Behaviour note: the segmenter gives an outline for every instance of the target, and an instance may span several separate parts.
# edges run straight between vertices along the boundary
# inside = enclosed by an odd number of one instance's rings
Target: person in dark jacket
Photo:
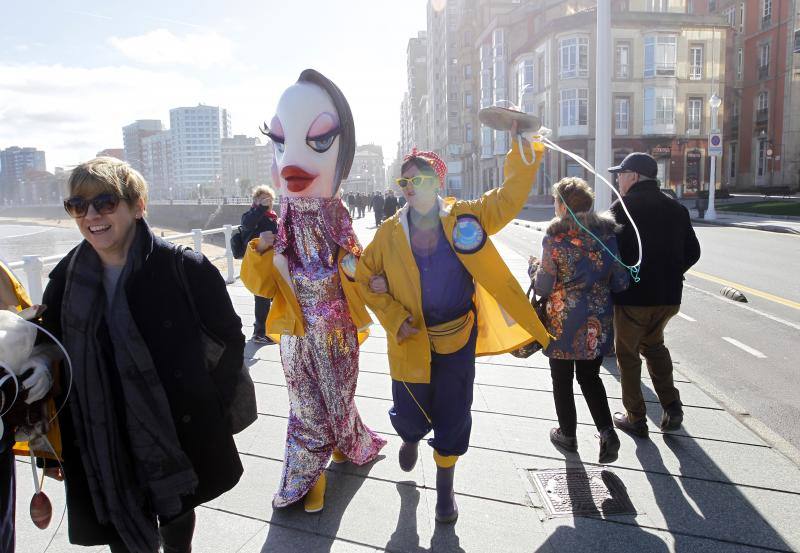
[[[113,553],[157,553],[161,544],[164,553],[190,553],[195,521],[194,508],[235,487],[243,471],[226,414],[243,361],[244,337],[221,274],[203,255],[188,250],[177,255],[175,246],[153,235],[144,219],[147,191],[145,180],[126,163],[110,158],[98,158],[75,167],[69,179],[69,197],[64,203],[85,239],[53,269],[42,301],[48,306],[42,322],[65,346],[74,366],[68,397],[60,418],[70,542],[84,546],[109,544]],[[207,369],[199,322],[226,347],[213,373]],[[177,269],[178,261],[184,265],[188,291]],[[196,321],[188,299],[193,296],[200,321]]]
[[[253,189],[252,193],[253,203],[250,209],[242,215],[241,221],[244,243],[246,244],[252,239],[260,236],[261,232],[268,232],[277,233],[277,215],[273,209],[275,194],[274,190],[266,185],[260,185]],[[251,338],[253,342],[264,344],[275,344],[273,340],[266,335],[265,330],[266,321],[271,304],[270,299],[254,295],[255,307],[254,332]]]
[[[379,227],[383,219],[384,199],[380,192],[376,192],[373,196],[371,202],[375,217],[375,228]]]
[[[366,195],[362,193],[358,193],[357,197],[358,215],[359,218],[363,218],[365,215],[365,211],[367,200]]]
[[[592,211],[594,195],[584,179],[567,177],[553,186],[556,216],[548,226],[542,245],[543,250],[541,264],[532,257],[531,274],[536,295],[547,298],[546,328],[553,338],[543,352],[550,363],[554,398],[559,427],[551,430],[550,439],[556,446],[569,451],[577,451],[577,420],[573,388],[574,373],[600,437],[599,463],[610,463],[617,459],[620,442],[614,429],[605,391],[599,372],[603,359],[613,349],[613,307],[611,293],[624,290],[629,284],[628,271],[611,256],[619,254],[615,233],[617,226],[611,214],[598,214]],[[588,228],[602,243],[583,230]]]
[[[384,220],[388,219],[395,214],[398,208],[398,201],[394,194],[391,190],[387,190],[386,195],[384,201]]]
[[[623,406],[627,412],[614,414],[614,423],[619,428],[643,437],[647,436],[646,409],[641,389],[641,355],[645,358],[655,391],[663,408],[661,427],[664,431],[680,428],[683,418],[683,411],[679,392],[674,385],[672,359],[664,341],[664,330],[670,319],[678,313],[681,302],[683,275],[700,258],[700,246],[691,224],[688,209],[659,190],[656,161],[648,154],[635,152],[627,156],[620,165],[610,168],[610,172],[617,173],[620,191],[629,212],[641,235],[642,259],[638,282],[631,282],[629,289],[614,294],[615,347],[621,376]],[[639,248],[633,226],[621,203],[617,200],[610,208],[623,230],[618,238],[621,257],[626,264],[633,265],[637,260]]]

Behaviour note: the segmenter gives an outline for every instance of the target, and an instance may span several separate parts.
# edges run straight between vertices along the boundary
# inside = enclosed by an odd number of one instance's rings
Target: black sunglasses
[[[101,215],[107,215],[113,213],[119,205],[121,198],[114,194],[104,193],[89,199],[83,198],[79,196],[75,196],[67,199],[63,202],[65,209],[70,216],[74,218],[82,218],[87,214],[89,205],[92,205],[97,213]]]

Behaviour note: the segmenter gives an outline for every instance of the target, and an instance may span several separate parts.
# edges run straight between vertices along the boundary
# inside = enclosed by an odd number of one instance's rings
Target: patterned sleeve
[[[549,296],[556,282],[557,268],[554,258],[555,248],[554,250],[552,237],[546,235],[542,243],[542,257],[541,262],[533,278],[534,290],[537,295],[541,297]]]
[[[630,284],[630,275],[628,269],[615,259],[611,259],[612,266],[611,273],[611,284],[610,282],[611,291],[615,293],[621,292],[627,289]],[[612,251],[615,256],[620,257],[617,241],[615,236],[611,236],[607,241],[607,247]]]

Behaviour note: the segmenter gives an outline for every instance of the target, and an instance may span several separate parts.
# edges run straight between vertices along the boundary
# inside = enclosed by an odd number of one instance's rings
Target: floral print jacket
[[[538,296],[547,297],[546,309],[547,315],[546,328],[554,338],[544,352],[547,357],[562,359],[587,360],[607,355],[613,347],[613,309],[611,293],[625,290],[629,284],[629,275],[626,268],[616,261],[602,245],[579,227],[570,214],[552,219],[542,243],[543,249],[541,264],[530,267],[534,290]],[[591,230],[615,256],[619,255],[615,231],[619,228],[609,213],[580,212],[576,214],[583,226]]]

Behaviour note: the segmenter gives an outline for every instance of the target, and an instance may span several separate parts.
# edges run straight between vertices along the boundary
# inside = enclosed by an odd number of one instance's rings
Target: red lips
[[[312,174],[297,166],[287,166],[282,169],[280,176],[287,182],[288,191],[296,193],[302,191],[308,187],[318,175]]]

